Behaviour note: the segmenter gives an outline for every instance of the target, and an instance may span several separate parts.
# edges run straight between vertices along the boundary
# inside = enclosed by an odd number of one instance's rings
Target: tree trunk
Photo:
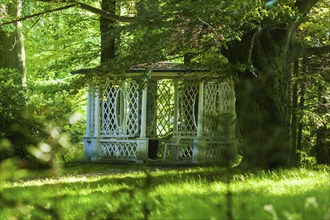
[[[225,55],[231,63],[244,63],[251,62],[258,72],[254,75],[250,72],[246,72],[238,74],[239,80],[235,87],[236,97],[236,110],[239,128],[241,132],[243,140],[243,157],[242,166],[249,168],[275,168],[283,166],[288,166],[289,162],[290,138],[290,70],[289,51],[286,50],[288,43],[288,33],[281,30],[275,31],[266,31],[258,36],[254,35],[246,36],[239,42],[229,45],[228,50],[225,51]],[[250,60],[245,60],[250,57]]]
[[[317,136],[316,151],[316,155],[317,163],[320,164],[330,164],[330,150],[329,141],[326,139],[329,137],[327,125],[323,124],[322,126],[317,129]],[[322,115],[327,113],[327,104],[326,99],[327,98],[323,97],[324,92],[324,88],[320,85],[319,84],[318,93],[318,111],[319,115]]]
[[[10,68],[17,69],[22,75],[22,80],[21,84],[26,88],[26,75],[25,60],[24,37],[22,31],[22,22],[16,22],[15,27],[16,28],[12,33],[8,33],[0,29],[0,68]],[[16,0],[8,4],[8,15],[15,17],[20,17],[22,9],[22,0]]]
[[[298,124],[297,139],[297,151],[301,151],[302,149],[302,132],[304,127],[303,118],[305,106],[305,82],[301,82],[300,85],[300,89],[299,110],[300,114],[299,112]],[[302,67],[301,74],[306,74],[306,59],[304,58],[302,62]]]
[[[105,18],[101,16],[100,19],[101,42],[101,64],[103,64],[110,61],[111,59],[115,57],[115,43],[116,35],[113,30],[114,30],[113,26],[114,22]],[[116,0],[102,0],[101,5],[102,10],[103,10],[112,14],[115,14],[116,10]]]
[[[298,119],[298,112],[297,114],[298,106],[298,83],[295,78],[295,82],[293,83],[292,90],[292,107],[291,126],[291,148],[290,152],[291,164],[294,165],[298,164],[297,144],[297,139]],[[293,73],[294,77],[298,77],[299,75],[299,61],[297,58],[294,62],[294,66]]]

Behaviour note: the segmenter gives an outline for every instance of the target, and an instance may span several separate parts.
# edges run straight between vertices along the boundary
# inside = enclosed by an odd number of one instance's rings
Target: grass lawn
[[[120,219],[245,219],[330,219],[330,190],[329,167],[324,166],[307,169],[293,169],[273,171],[262,171],[246,173],[235,173],[230,175],[222,169],[215,167],[148,167],[141,165],[86,164],[82,163],[64,167],[60,176],[53,177],[46,171],[31,172],[22,179],[18,179],[14,181],[1,181],[0,219]],[[2,180],[8,171],[1,168]],[[231,183],[227,184],[228,176],[232,176]]]

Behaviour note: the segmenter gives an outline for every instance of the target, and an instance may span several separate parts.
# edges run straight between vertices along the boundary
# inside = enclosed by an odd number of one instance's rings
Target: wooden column
[[[178,134],[178,108],[179,110],[178,104],[179,106],[178,99],[178,80],[174,80],[174,111],[173,128],[173,136],[177,136]]]
[[[142,91],[142,97],[141,116],[141,121],[140,136],[138,142],[138,162],[140,162],[147,161],[148,157],[148,143],[149,139],[146,136],[147,122],[146,124],[147,116],[147,85]]]
[[[204,122],[204,82],[201,82],[199,86],[199,91],[198,108],[198,124],[197,133],[197,137],[201,137],[203,136]]]
[[[87,101],[86,120],[86,137],[90,137],[91,135],[91,114],[92,94],[91,87],[92,86],[88,85],[88,90]]]
[[[97,91],[95,92],[94,111],[94,140],[92,144],[93,146],[92,145],[91,159],[95,161],[99,157],[100,147],[100,140],[99,142],[100,136],[100,104],[99,91]]]
[[[195,139],[193,141],[193,163],[203,163],[205,159],[206,147],[206,141],[204,137],[203,138],[204,128],[204,82],[200,82],[199,87],[198,107],[198,120],[197,135]]]
[[[141,115],[141,125],[140,138],[146,138],[146,129],[147,125],[146,127],[147,113],[147,87],[145,87],[142,91],[142,98]]]
[[[91,149],[92,145],[91,138],[91,119],[92,121],[91,114],[91,107],[94,107],[92,106],[91,106],[93,102],[92,99],[92,92],[91,87],[92,86],[88,85],[87,103],[86,116],[86,131],[84,139],[84,160],[89,160],[91,157]]]

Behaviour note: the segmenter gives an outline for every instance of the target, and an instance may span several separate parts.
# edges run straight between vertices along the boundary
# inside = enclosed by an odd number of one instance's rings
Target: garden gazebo
[[[203,80],[202,76],[205,71],[199,70],[188,70],[169,64],[151,69],[148,81],[140,82],[146,70],[142,68],[134,68],[129,71],[125,80],[107,83],[104,89],[97,89],[98,87],[90,84],[88,89],[87,112],[86,135],[84,139],[84,154],[85,160],[108,160],[145,162],[149,160],[160,160],[172,163],[182,162],[193,163],[217,162],[223,160],[228,156],[228,152],[236,153],[235,123],[235,97],[232,82],[227,80],[211,79]],[[218,117],[216,128],[212,122],[212,117]]]

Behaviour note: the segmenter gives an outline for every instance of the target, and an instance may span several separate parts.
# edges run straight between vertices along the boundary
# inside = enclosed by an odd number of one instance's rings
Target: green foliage
[[[25,33],[25,42],[27,57],[27,68],[29,81],[62,79],[69,77],[69,73],[75,69],[90,67],[97,65],[99,61],[99,39],[98,20],[94,19],[91,14],[75,9],[69,9],[65,11],[49,14],[33,20],[26,22],[24,27]],[[39,3],[34,6],[34,11],[39,11],[50,5]]]
[[[329,44],[329,37],[330,27],[329,29],[330,15],[329,10],[330,6],[330,2],[326,0],[322,0],[318,2],[317,7],[315,7],[311,10],[310,15],[306,21],[299,26],[298,38],[299,36],[300,41],[302,41],[306,44],[312,46],[320,46]]]
[[[83,116],[85,112],[86,100],[86,84],[80,76],[71,75],[70,72],[77,69],[94,66],[98,64],[99,60],[99,38],[98,21],[93,14],[84,11],[73,9],[56,12],[24,21],[24,26],[28,87],[26,91],[28,98],[26,115],[38,121],[42,124],[39,129],[46,133],[42,136],[40,141],[45,142],[49,135],[47,127],[53,127],[70,140],[65,147],[61,145],[52,150],[58,160],[63,161],[82,160],[82,141],[85,129],[85,120]],[[28,4],[30,14],[32,14],[49,9],[49,3],[33,1]],[[35,148],[39,150],[39,144],[34,144]]]
[[[27,152],[27,146],[30,144],[35,144],[38,140],[35,134],[42,136],[42,132],[40,132],[40,124],[28,115],[26,107],[27,104],[26,93],[21,84],[21,78],[18,71],[11,69],[0,69],[0,82],[1,80],[0,89],[0,141],[3,143],[9,143],[1,145],[1,160],[12,156],[16,156],[23,159],[32,159]],[[9,144],[10,147],[5,147]]]
[[[21,116],[22,110],[26,101],[23,89],[21,83],[21,76],[19,72],[13,69],[0,69],[0,83],[1,81],[0,88],[0,132],[1,130],[0,136],[3,136],[5,134],[1,132],[3,132],[11,126],[10,121],[18,121]]]
[[[330,120],[330,112],[326,109],[329,109],[330,91],[330,82],[328,76],[330,72],[329,65],[330,62],[329,55],[325,55],[318,57],[312,57],[308,59],[305,59],[302,69],[302,74],[293,80],[300,85],[299,90],[299,97],[304,100],[304,105],[298,109],[299,121],[302,125],[302,134],[303,132],[301,151],[297,153],[301,156],[301,165],[307,166],[315,163],[316,148],[317,142],[317,132],[320,128],[329,126]],[[328,143],[328,139],[324,140]]]

